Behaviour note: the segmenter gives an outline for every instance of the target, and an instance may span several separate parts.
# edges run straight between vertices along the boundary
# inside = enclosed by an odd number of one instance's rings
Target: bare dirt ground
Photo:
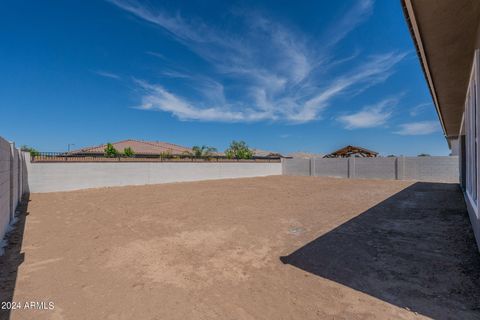
[[[458,185],[450,184],[276,176],[272,177],[96,189],[80,191],[31,195],[29,203],[21,208],[21,218],[16,230],[10,236],[10,244],[4,257],[0,258],[0,298],[20,304],[21,308],[10,312],[1,309],[3,318],[18,319],[346,319],[480,319],[480,261]],[[45,302],[25,310],[24,303],[30,301]],[[50,307],[49,302],[54,304],[53,310],[37,310]]]

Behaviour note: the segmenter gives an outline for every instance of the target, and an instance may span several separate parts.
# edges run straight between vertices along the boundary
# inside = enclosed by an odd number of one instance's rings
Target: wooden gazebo
[[[360,147],[348,145],[348,146],[342,148],[324,156],[324,158],[338,158],[359,157],[377,157],[378,153],[374,151],[373,151]]]

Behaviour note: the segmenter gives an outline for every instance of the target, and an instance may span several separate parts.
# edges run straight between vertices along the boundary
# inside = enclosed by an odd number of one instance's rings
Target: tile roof
[[[130,147],[135,153],[140,154],[159,154],[165,152],[173,154],[181,154],[185,152],[190,152],[191,148],[181,146],[165,142],[156,142],[136,140],[133,139],[123,140],[124,141],[113,142],[112,144],[114,148],[121,152],[126,148]],[[98,146],[84,148],[72,151],[69,153],[103,153],[106,146],[106,143]]]
[[[278,156],[284,157],[280,153],[276,152],[259,149],[254,148],[252,149],[251,149],[254,155],[254,156],[261,157]]]
[[[288,154],[289,157],[303,159],[321,158],[324,157],[324,154],[322,154],[318,153],[318,154],[299,151],[297,152],[295,152]]]

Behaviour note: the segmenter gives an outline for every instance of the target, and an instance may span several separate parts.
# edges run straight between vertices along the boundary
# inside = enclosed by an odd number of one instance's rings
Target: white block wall
[[[193,163],[183,162],[136,162],[102,163],[98,162],[92,163],[31,163],[28,155],[26,160],[28,171],[28,185],[30,192],[54,192],[114,186],[141,185],[204,180],[266,176],[282,174],[282,163],[229,162]]]

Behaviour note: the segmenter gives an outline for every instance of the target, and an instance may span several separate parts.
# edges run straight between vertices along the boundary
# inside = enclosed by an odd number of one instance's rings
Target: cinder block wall
[[[391,157],[387,158],[381,157],[376,158],[350,158],[349,161],[353,162],[353,172],[350,177],[354,178],[379,179],[397,179],[396,165],[398,158],[393,158]]]
[[[319,176],[347,178],[415,180],[431,182],[448,182],[459,183],[459,164],[457,156],[446,156],[444,157],[390,157],[386,158],[382,157],[374,158],[330,158],[306,159],[284,159],[283,164],[283,174],[288,175]]]
[[[448,157],[404,157],[404,163],[398,163],[401,167],[403,164],[403,176],[400,177],[405,180],[410,180],[414,179],[418,180],[427,181],[433,180],[440,181],[459,182],[459,178],[460,174],[459,169],[459,160],[458,156],[452,156]],[[400,172],[402,172],[402,168],[400,168]]]
[[[160,162],[149,162],[89,163],[31,163],[28,155],[26,160],[28,175],[28,185],[31,192],[51,192],[77,190],[81,189],[114,186],[141,185],[204,180],[266,176],[282,174],[282,163],[244,162],[209,162],[204,163],[194,162],[190,163]]]
[[[25,181],[23,175],[24,171],[24,167],[22,162],[23,158],[21,154],[15,146],[4,139],[0,137],[0,241],[4,237],[9,225],[13,219],[16,208],[21,200],[23,193],[28,189],[24,187]]]
[[[303,176],[310,176],[311,174],[311,165],[310,160],[306,159],[288,159],[288,161],[283,160],[285,161],[282,161],[282,171],[284,175]]]
[[[344,158],[344,159],[319,158],[317,159],[311,159],[313,171],[312,172],[314,176],[329,176],[343,178],[348,178],[349,174],[349,166],[348,159]],[[287,163],[289,160],[287,158]]]
[[[10,169],[11,155],[11,149],[10,144],[6,141],[0,137],[0,240],[3,239],[4,234],[9,224],[10,220],[11,211],[10,207],[11,203],[10,190],[10,177],[11,173]]]

